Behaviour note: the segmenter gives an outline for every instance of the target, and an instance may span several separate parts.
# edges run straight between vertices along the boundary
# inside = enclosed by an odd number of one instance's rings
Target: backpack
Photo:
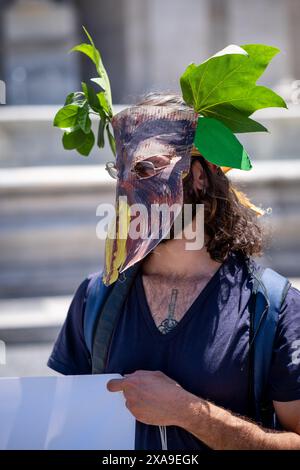
[[[278,428],[273,407],[267,396],[267,389],[269,373],[273,351],[273,345],[277,327],[280,309],[291,284],[286,278],[269,268],[257,268],[253,265],[247,263],[248,268],[253,284],[249,307],[250,315],[249,364],[249,410],[248,415],[257,422],[268,428]],[[104,372],[114,328],[117,322],[128,293],[139,269],[140,262],[126,270],[126,274],[120,275],[117,281],[108,287],[102,281],[102,275],[97,275],[91,282],[87,291],[84,320],[84,338],[92,359],[92,374],[99,374]]]

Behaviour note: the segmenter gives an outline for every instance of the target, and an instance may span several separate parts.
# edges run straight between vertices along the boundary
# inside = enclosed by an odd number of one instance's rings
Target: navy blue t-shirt
[[[178,382],[181,386],[190,392],[238,414],[246,416],[248,409],[248,380],[249,316],[248,302],[251,294],[251,284],[246,263],[242,258],[230,256],[213,276],[175,328],[165,335],[160,332],[154,323],[145,295],[141,273],[136,277],[116,326],[110,346],[105,373],[131,373],[137,370],[159,370]],[[300,399],[300,292],[292,286],[288,292],[281,310],[269,380],[269,395],[272,400],[285,401]],[[84,341],[83,324],[86,291],[91,278],[87,278],[79,287],[74,297],[65,322],[61,330],[48,363],[49,367],[63,374],[91,374],[91,358]],[[171,426],[167,428],[168,450],[200,450],[206,448],[197,438],[179,427]],[[136,431],[136,449],[156,450],[161,449],[159,428],[137,422]]]

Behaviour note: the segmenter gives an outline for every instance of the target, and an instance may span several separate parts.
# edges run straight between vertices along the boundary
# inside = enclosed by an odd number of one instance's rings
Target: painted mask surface
[[[116,216],[111,226],[106,242],[104,282],[108,285],[117,280],[119,274],[142,259],[153,250],[158,243],[168,234],[175,219],[180,212],[183,202],[182,178],[190,169],[190,157],[198,116],[192,109],[179,109],[169,106],[151,106],[147,105],[128,108],[114,116],[112,123],[116,142],[117,153],[116,162],[117,177],[116,200]],[[163,206],[176,209],[170,211],[168,220],[164,219],[157,208]],[[142,205],[142,210],[138,212],[136,204]]]

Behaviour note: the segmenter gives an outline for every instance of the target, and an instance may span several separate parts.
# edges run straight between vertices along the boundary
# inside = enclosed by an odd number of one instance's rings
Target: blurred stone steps
[[[96,235],[96,226],[100,219],[96,215],[96,209],[100,203],[114,203],[115,182],[107,175],[103,165],[91,165],[86,167],[72,166],[9,168],[0,170],[0,297],[5,298],[54,296],[70,294],[89,273],[102,269],[104,258],[104,240],[99,240]],[[300,160],[285,160],[283,161],[257,161],[250,172],[233,171],[228,175],[252,198],[253,202],[265,208],[272,207],[272,213],[262,218],[268,230],[272,229],[272,236],[262,262],[272,267],[285,275],[295,277],[300,276],[300,211],[299,207],[300,195]]]
[[[71,296],[58,296],[54,297],[30,298],[22,298],[15,300],[4,300],[0,301],[0,339],[6,343],[33,342],[42,342],[53,341],[57,335],[58,331],[66,316],[71,300]]]

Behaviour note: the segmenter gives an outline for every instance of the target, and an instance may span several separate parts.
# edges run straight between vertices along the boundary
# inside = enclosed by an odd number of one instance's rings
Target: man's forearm
[[[225,450],[229,449],[234,450],[293,450],[300,450],[300,436],[292,432],[277,432],[265,430],[244,418],[236,416],[230,412],[211,403],[201,399],[189,393],[185,392],[180,405],[180,416],[178,425],[194,435],[212,449]]]

